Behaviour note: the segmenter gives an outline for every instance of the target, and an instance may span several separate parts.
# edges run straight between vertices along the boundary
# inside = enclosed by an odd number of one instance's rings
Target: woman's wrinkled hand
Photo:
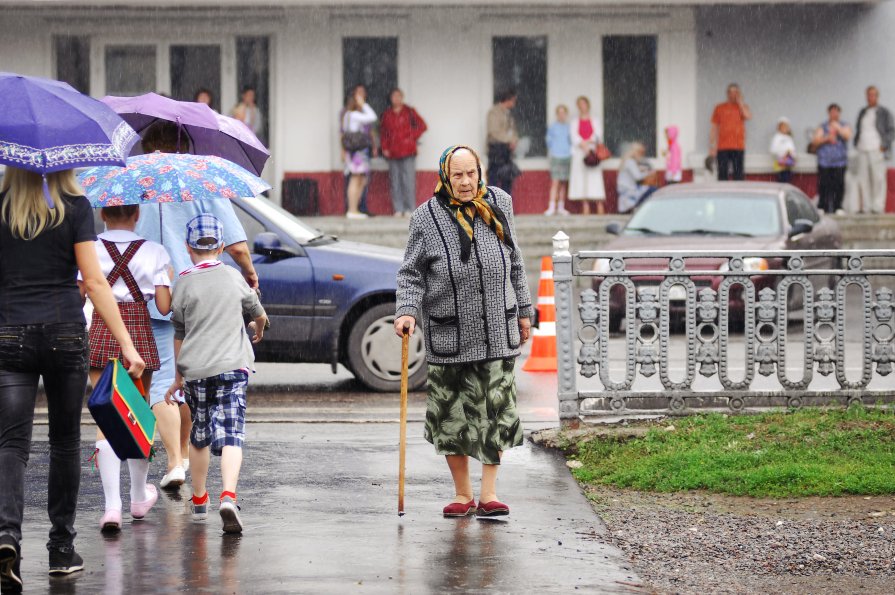
[[[531,335],[531,322],[530,318],[519,318],[519,324],[521,344],[526,343],[529,339]]]
[[[397,336],[402,337],[406,328],[407,330],[407,334],[412,336],[414,332],[416,324],[415,318],[413,316],[406,315],[396,318],[394,326]]]

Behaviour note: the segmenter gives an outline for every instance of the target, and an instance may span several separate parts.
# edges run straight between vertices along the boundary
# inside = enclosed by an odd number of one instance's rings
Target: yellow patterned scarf
[[[481,161],[477,153],[468,146],[458,145],[449,148],[443,152],[439,164],[439,181],[436,187],[435,194],[449,208],[460,231],[461,249],[461,260],[467,261],[470,255],[471,243],[474,237],[474,220],[476,215],[480,216],[487,227],[493,231],[501,241],[512,248],[513,244],[505,214],[495,205],[485,199],[489,192],[482,173]],[[455,197],[450,181],[450,162],[453,155],[460,150],[468,150],[475,158],[477,163],[479,182],[476,196],[470,201],[463,202]]]

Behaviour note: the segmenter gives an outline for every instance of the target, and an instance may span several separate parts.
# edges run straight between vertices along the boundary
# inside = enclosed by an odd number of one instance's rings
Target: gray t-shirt
[[[265,314],[258,297],[236,270],[224,263],[206,268],[193,269],[180,278],[174,290],[172,302],[172,322],[174,326],[175,338],[183,341],[177,361],[177,368],[186,381],[203,379],[244,368],[253,369],[254,353],[244,322],[245,314],[254,319]]]

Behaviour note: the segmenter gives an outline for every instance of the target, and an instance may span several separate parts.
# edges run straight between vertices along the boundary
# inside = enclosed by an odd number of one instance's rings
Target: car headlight
[[[743,259],[744,267],[745,272],[765,271],[769,269],[768,261],[764,258],[756,257],[748,257]],[[730,270],[728,261],[724,261],[719,268],[719,271],[726,272]]]
[[[610,273],[610,260],[607,258],[596,258],[594,264],[593,270],[598,273]]]

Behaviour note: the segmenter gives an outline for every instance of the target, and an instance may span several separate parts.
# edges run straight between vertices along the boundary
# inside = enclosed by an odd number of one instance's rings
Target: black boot
[[[0,592],[4,595],[8,593],[21,593],[23,588],[23,584],[20,571],[20,562],[21,558],[19,545],[14,537],[8,534],[5,534],[0,537]]]
[[[54,576],[66,575],[83,570],[83,560],[80,555],[76,553],[73,545],[68,546],[49,546],[49,575]]]

